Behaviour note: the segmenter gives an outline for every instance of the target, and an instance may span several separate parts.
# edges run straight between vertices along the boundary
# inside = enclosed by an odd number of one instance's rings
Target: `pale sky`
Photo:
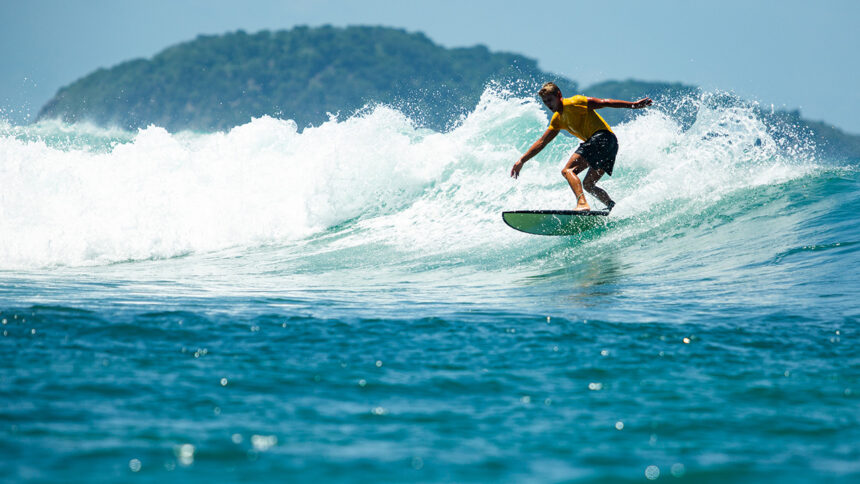
[[[437,0],[430,2],[375,0],[232,0],[77,0],[0,0],[0,105],[6,118],[21,123],[28,112],[33,116],[58,89],[100,67],[110,67],[131,58],[150,57],[168,46],[205,34],[218,34],[242,29],[248,31],[289,29],[297,25],[380,25],[424,32],[431,40],[446,47],[484,45],[494,51],[515,52],[538,60],[540,68],[577,80],[582,87],[606,79],[633,79],[680,82],[729,91],[777,108],[798,108],[807,119],[823,120],[849,132],[860,134],[860,117],[854,113],[860,106],[860,26],[860,0],[802,1],[717,0],[588,2],[575,0],[539,3],[501,0]]]

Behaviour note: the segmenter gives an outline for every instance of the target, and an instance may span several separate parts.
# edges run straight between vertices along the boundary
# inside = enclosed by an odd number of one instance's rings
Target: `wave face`
[[[0,269],[98,265],[206,253],[226,249],[284,245],[334,231],[346,231],[353,242],[380,241],[395,250],[469,259],[496,252],[498,264],[534,241],[504,228],[498,213],[504,209],[569,208],[574,202],[558,171],[579,140],[563,136],[526,166],[519,182],[507,176],[513,161],[545,130],[546,116],[539,104],[488,88],[475,110],[459,126],[444,134],[418,128],[402,113],[380,106],[345,120],[336,119],[300,132],[294,122],[264,117],[221,134],[171,133],[154,126],[133,133],[46,121],[29,127],[2,127],[0,177],[4,180],[0,217]],[[747,196],[756,190],[829,175],[826,166],[802,140],[780,137],[745,106],[711,101],[718,96],[700,98],[698,118],[688,130],[655,109],[615,129],[621,141],[615,177],[605,177],[601,185],[619,202],[613,216],[627,229],[604,235],[606,244],[637,236],[653,227],[688,223],[698,216],[730,207],[735,216],[759,209],[771,202]],[[396,254],[382,254],[389,262]]]

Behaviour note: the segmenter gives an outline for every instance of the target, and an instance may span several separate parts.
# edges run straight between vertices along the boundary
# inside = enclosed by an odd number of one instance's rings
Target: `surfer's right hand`
[[[512,169],[511,172],[510,176],[516,179],[518,176],[524,164],[525,163],[521,160],[520,160],[514,164]]]

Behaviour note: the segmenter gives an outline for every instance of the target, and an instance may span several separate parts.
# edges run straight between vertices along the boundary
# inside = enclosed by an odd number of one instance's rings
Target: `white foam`
[[[649,210],[653,205],[669,200],[683,200],[713,203],[730,196],[739,190],[760,185],[780,183],[807,174],[814,166],[809,157],[813,149],[808,146],[797,146],[789,153],[780,148],[769,127],[755,115],[755,111],[749,106],[716,107],[709,104],[706,96],[700,101],[698,115],[692,126],[686,130],[658,110],[652,111],[614,130],[623,141],[619,153],[619,166],[633,170],[635,174],[620,183],[623,195],[616,212],[620,216]]]
[[[295,122],[264,117],[222,134],[171,133],[154,126],[130,134],[61,124],[0,131],[0,269],[70,265],[86,265],[169,257],[226,249],[290,243],[356,218],[358,230],[334,243],[331,247],[379,242],[422,253],[450,253],[501,244],[525,243],[525,237],[503,227],[499,213],[503,209],[568,208],[574,201],[559,171],[579,140],[562,136],[524,168],[520,180],[509,179],[510,167],[546,128],[547,114],[534,100],[519,99],[496,89],[487,89],[475,110],[450,132],[438,133],[418,128],[399,111],[381,106],[345,120],[332,119],[322,125],[299,132]],[[616,175],[601,182],[619,202],[619,217],[640,213],[668,198],[695,200],[724,197],[737,187],[768,183],[797,176],[796,167],[785,161],[763,123],[744,108],[705,108],[692,128],[683,132],[678,124],[655,110],[615,129],[621,141]],[[92,150],[75,142],[74,136],[87,137],[100,147]],[[57,142],[59,130],[73,142]]]

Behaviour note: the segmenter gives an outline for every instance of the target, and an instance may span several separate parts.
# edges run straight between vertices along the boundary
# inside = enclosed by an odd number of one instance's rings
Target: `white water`
[[[518,181],[508,178],[511,165],[546,128],[546,113],[535,101],[514,98],[488,88],[475,110],[456,128],[444,134],[416,128],[403,114],[383,106],[347,120],[334,120],[299,133],[294,122],[263,117],[225,133],[203,134],[185,133],[171,134],[157,126],[131,133],[49,122],[24,128],[4,126],[0,142],[0,269],[93,265],[124,261],[166,258],[225,249],[291,243],[352,220],[346,235],[332,242],[332,248],[383,243],[403,251],[446,254],[528,242],[528,237],[508,230],[498,215],[504,209],[569,207],[574,201],[558,171],[579,141],[563,135],[525,167]],[[612,216],[626,218],[638,216],[669,199],[694,205],[711,204],[741,188],[782,182],[807,173],[811,165],[786,154],[750,109],[741,107],[709,107],[703,102],[696,123],[688,130],[655,109],[616,129],[621,145],[614,178],[605,177],[601,184],[619,203]]]

